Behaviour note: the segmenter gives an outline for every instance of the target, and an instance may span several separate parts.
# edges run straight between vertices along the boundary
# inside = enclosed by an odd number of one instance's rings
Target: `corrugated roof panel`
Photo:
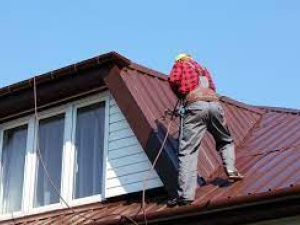
[[[218,201],[223,198],[235,198],[235,197],[252,195],[265,192],[276,191],[276,188],[284,188],[288,187],[292,184],[286,180],[283,185],[278,185],[278,178],[282,181],[287,176],[282,174],[285,173],[286,166],[290,165],[290,159],[286,161],[286,165],[277,166],[277,171],[275,165],[277,165],[278,161],[277,159],[280,154],[283,160],[287,156],[291,156],[291,154],[281,155],[284,152],[276,152],[276,154],[269,154],[264,157],[256,156],[249,160],[253,165],[250,170],[246,171],[244,169],[245,167],[241,166],[241,170],[246,176],[244,180],[231,185],[226,185],[226,182],[223,183],[225,185],[222,187],[214,186],[210,185],[210,187],[200,187],[197,194],[203,197],[198,197],[197,202],[204,201]],[[267,169],[265,166],[266,162],[271,162],[270,168]],[[300,174],[299,172],[293,175],[293,176],[299,179]],[[222,179],[218,184],[222,184]],[[291,172],[296,170],[290,170]],[[296,151],[299,152],[299,149]],[[205,194],[202,193],[205,192]]]
[[[161,111],[162,113],[170,106],[170,102],[166,97],[166,95],[163,88],[162,87],[157,85],[157,82],[161,82],[157,79],[159,78],[152,78],[146,75],[144,76],[140,76],[137,74],[138,77],[142,79],[144,84],[147,89],[148,93],[153,95],[153,99],[152,100],[156,103],[158,107]]]
[[[154,109],[153,104],[148,105],[143,103],[148,100],[145,97],[145,90],[142,88],[137,88],[139,87],[139,83],[138,80],[134,79],[132,79],[132,76],[125,71],[123,71],[122,70],[121,75],[126,83],[127,87],[129,88],[134,95],[133,96],[143,112],[144,116],[145,115],[149,122],[153,127],[155,126],[155,122],[153,121],[157,118],[156,117],[153,113]]]
[[[295,184],[300,177],[299,163],[298,163],[300,159],[300,148],[298,147],[299,148],[294,148],[294,150],[290,151],[289,156],[285,161],[285,164],[281,163],[280,165],[276,166],[275,170],[272,175],[270,173],[270,177],[274,176],[277,178],[275,179],[270,179],[269,184],[270,187],[276,189],[282,188],[284,187],[288,187]]]
[[[228,122],[229,127],[235,139],[237,156],[237,167],[245,176],[244,180],[233,184],[227,183],[219,153],[215,149],[215,143],[210,135],[206,134],[201,145],[198,164],[198,174],[207,178],[207,184],[198,188],[194,204],[204,210],[212,204],[221,200],[225,203],[234,204],[232,199],[251,196],[255,200],[257,195],[280,192],[283,188],[300,185],[300,111],[257,107],[246,105],[224,97],[222,103]],[[168,120],[159,119],[167,108],[172,110],[177,100],[168,85],[166,77],[155,71],[136,65],[130,65],[121,70],[121,75],[127,88],[131,93],[136,104],[153,128],[157,129],[158,121],[162,127],[158,129],[159,141],[163,139]],[[120,220],[120,215],[114,215],[120,213],[133,218],[137,215],[142,215],[140,197],[135,197],[134,201],[116,200],[105,203],[97,203],[86,206],[80,206],[75,209],[76,213],[80,213],[86,217],[101,221],[115,220],[116,225]],[[0,224],[27,224],[35,225],[58,224],[92,224],[92,221],[87,221],[81,216],[75,215],[68,209],[7,221],[0,221]],[[147,198],[146,210],[148,214],[171,212],[161,200],[168,196],[163,195]],[[164,150],[175,156],[178,132],[178,119],[177,123],[173,122],[169,138]],[[123,99],[116,99],[117,102]]]
[[[251,128],[255,125],[262,115],[257,113],[254,113],[245,108],[238,107],[231,104],[223,104],[226,118],[227,118],[230,130],[234,138],[236,145],[237,145],[241,144],[245,137],[248,133]]]
[[[296,146],[300,143],[299,138],[300,140],[300,122],[299,117],[292,115],[284,114],[275,116],[272,112],[270,116],[273,119],[268,122],[270,123],[265,123],[265,119],[269,120],[269,113],[264,116],[264,118],[262,121],[262,125],[259,126],[259,128],[255,129],[245,145],[251,152],[253,154],[260,152],[266,152],[288,148],[292,146]],[[257,152],[253,152],[252,148],[257,150]]]
[[[266,137],[263,142],[261,142],[258,144],[259,148],[265,150],[263,151],[274,150],[278,150],[282,148],[283,146],[282,139],[281,137],[289,132],[291,128],[289,127],[289,123],[293,122],[290,120],[285,120],[285,121],[269,131],[268,138]]]
[[[235,142],[237,145],[241,142],[243,137],[244,137],[243,134],[245,134],[248,128],[244,128],[241,126],[246,124],[242,121],[240,121],[240,119],[237,114],[239,113],[235,111],[239,111],[241,110],[233,106],[229,105],[224,107],[226,112],[225,117],[227,119],[227,123],[228,123],[232,134],[234,137]]]
[[[257,192],[267,191],[270,187],[268,182],[272,179],[277,179],[276,176],[280,169],[280,165],[285,165],[280,163],[281,160],[286,160],[290,154],[286,151],[283,152],[276,152],[266,155],[262,160],[261,158],[260,164],[255,166],[255,170],[251,170],[249,171],[251,172],[246,174],[250,174],[252,182],[245,189],[246,192],[256,193]]]
[[[211,135],[207,133],[204,136],[203,140],[200,147],[198,161],[198,174],[206,178],[207,178],[217,170],[218,168],[222,163],[219,153],[216,151],[215,147],[215,143]]]
[[[162,96],[157,92],[155,90],[155,86],[151,86],[151,81],[155,79],[146,75],[137,74],[137,72],[135,71],[131,71],[130,77],[135,80],[136,80],[139,85],[139,89],[144,89],[138,93],[141,94],[143,98],[143,102],[140,103],[142,104],[146,104],[152,109],[152,113],[155,115],[155,119],[156,119],[162,116],[166,107],[164,107],[161,100]]]

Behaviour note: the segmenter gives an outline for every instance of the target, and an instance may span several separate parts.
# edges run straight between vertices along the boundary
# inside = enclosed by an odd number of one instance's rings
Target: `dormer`
[[[147,189],[162,187],[163,183],[155,170],[149,172],[151,166],[151,162],[144,149],[147,139],[141,139],[149,132],[140,120],[139,116],[128,115],[128,108],[135,109],[134,101],[119,87],[120,71],[124,66],[130,64],[129,60],[113,52],[43,75],[38,76],[1,90],[0,103],[0,166],[1,170],[0,183],[0,218],[6,218],[17,217],[86,204],[101,202],[109,198],[141,191],[145,177],[149,177],[147,184]],[[138,138],[131,126],[133,124],[137,130],[142,128],[143,132]],[[117,92],[118,102],[113,96]],[[37,108],[35,113],[35,99]]]

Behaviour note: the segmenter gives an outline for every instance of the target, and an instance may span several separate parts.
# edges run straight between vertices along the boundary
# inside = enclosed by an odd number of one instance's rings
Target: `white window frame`
[[[37,167],[39,156],[38,157],[37,140],[37,135],[39,131],[39,124],[40,120],[41,120],[53,117],[59,115],[64,114],[64,118],[66,118],[66,110],[68,105],[64,105],[59,107],[58,107],[45,111],[38,113],[38,118],[34,118],[34,131],[35,129],[34,138],[34,151],[35,159],[33,162],[33,167],[31,175],[31,182],[32,187],[29,191],[31,196],[29,200],[30,201],[29,208],[29,213],[39,213],[55,209],[62,208],[63,208],[62,202],[60,198],[58,203],[51,204],[38,207],[34,207],[34,203],[35,191],[37,179]],[[61,192],[60,194],[62,198],[66,198],[63,194],[62,190],[64,190],[63,173],[65,165],[64,164],[64,150],[66,131],[66,120],[64,119],[64,140],[62,152],[62,159],[61,184]]]
[[[27,215],[36,214],[57,209],[67,208],[66,204],[60,199],[59,203],[42,206],[34,208],[34,199],[36,182],[37,162],[38,158],[36,145],[37,145],[36,135],[37,133],[39,121],[57,115],[64,114],[64,139],[62,160],[61,183],[61,197],[67,202],[69,206],[75,206],[103,201],[105,198],[105,186],[108,149],[109,123],[109,110],[110,106],[109,102],[110,98],[109,92],[106,91],[101,93],[68,103],[58,107],[53,108],[40,112],[39,113],[37,122],[34,114],[4,124],[0,124],[0,170],[1,168],[3,134],[5,130],[15,128],[27,124],[27,141],[24,170],[23,193],[22,207],[21,211],[4,214],[0,214],[0,220],[5,219],[11,219]],[[105,102],[104,135],[102,181],[102,190],[101,194],[77,199],[73,199],[73,186],[75,155],[75,144],[77,113],[77,109],[101,102]],[[2,190],[0,182],[0,195]]]
[[[95,96],[87,98],[74,102],[73,107],[74,107],[72,121],[73,119],[73,127],[71,136],[72,142],[72,146],[69,151],[70,153],[67,158],[73,163],[68,164],[73,166],[68,170],[69,177],[68,198],[71,206],[75,206],[79,205],[86,204],[103,201],[105,198],[105,191],[106,169],[107,161],[108,161],[107,157],[108,147],[109,125],[109,95],[107,94],[102,96]],[[75,152],[75,145],[76,131],[77,113],[78,109],[84,107],[95,104],[101,102],[105,102],[104,136],[103,140],[104,140],[103,152],[102,183],[102,193],[100,194],[83,198],[73,199],[74,182],[74,174]]]
[[[22,195],[21,210],[14,212],[4,214],[0,215],[0,220],[2,217],[7,218],[14,218],[23,215],[23,211],[26,211],[26,193],[28,186],[26,185],[28,181],[27,172],[28,159],[29,145],[30,134],[29,131],[29,118],[31,118],[27,116],[27,117],[22,118],[2,124],[0,126],[0,202],[2,202],[3,194],[2,166],[1,161],[2,161],[3,143],[4,131],[12,129],[17,128],[21,126],[27,125],[28,128],[27,133],[26,146],[25,153],[25,159],[23,176],[23,186]],[[2,212],[2,207],[1,210]]]

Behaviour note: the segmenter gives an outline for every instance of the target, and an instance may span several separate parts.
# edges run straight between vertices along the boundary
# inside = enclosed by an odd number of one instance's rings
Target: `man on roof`
[[[197,185],[197,169],[198,155],[200,144],[206,130],[210,132],[214,138],[216,143],[216,148],[221,155],[226,173],[230,182],[240,180],[244,177],[238,171],[235,165],[235,157],[234,142],[226,123],[224,112],[220,103],[213,80],[208,70],[193,60],[192,56],[188,54],[181,54],[176,57],[175,63],[168,78],[169,84],[171,88],[181,102],[179,113],[181,115],[180,122],[179,149],[178,155],[179,175],[178,173],[177,197],[168,201],[168,205],[170,206],[191,204],[195,198],[195,192]]]

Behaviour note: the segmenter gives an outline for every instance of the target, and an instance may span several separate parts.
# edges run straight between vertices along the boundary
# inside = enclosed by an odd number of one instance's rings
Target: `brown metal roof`
[[[214,147],[214,141],[208,133],[201,144],[198,167],[199,176],[204,177],[207,183],[197,189],[197,198],[192,206],[169,209],[162,201],[167,195],[163,192],[156,192],[148,197],[146,208],[148,218],[154,221],[164,218],[179,217],[210,212],[214,209],[218,209],[217,216],[220,208],[224,210],[231,206],[239,206],[240,209],[249,203],[262,203],[266,200],[272,200],[294,195],[299,196],[300,192],[300,126],[300,115],[298,110],[264,107],[257,107],[238,102],[227,97],[223,97],[221,101],[225,110],[229,126],[235,140],[237,157],[237,166],[245,176],[245,180],[230,185],[226,182],[220,158]],[[166,76],[160,73],[128,61],[120,66],[114,63],[105,69],[101,65],[98,69],[102,71],[101,79],[113,95],[148,156],[152,162],[159,148],[166,130],[166,126],[169,120],[162,117],[166,109],[173,109],[176,99],[168,85]],[[95,224],[118,224],[126,219],[114,214],[120,213],[140,221],[144,220],[140,209],[140,196],[129,195],[121,199],[79,207],[75,211],[80,212],[86,217],[95,219]],[[177,167],[175,157],[178,129],[177,122],[172,122],[171,131],[163,153],[157,165],[156,169],[164,184],[167,191],[171,194],[176,178]],[[44,224],[52,224],[59,221],[63,224],[93,224],[92,221],[87,221],[83,218],[75,215],[71,210],[67,209],[9,221],[0,222],[0,224],[28,224],[33,225]],[[277,214],[272,216],[287,215],[287,210],[284,214]],[[255,217],[247,216],[249,221]],[[71,81],[74,77],[70,76],[67,78]],[[106,60],[102,55],[101,59]],[[30,86],[22,88],[24,90]]]

